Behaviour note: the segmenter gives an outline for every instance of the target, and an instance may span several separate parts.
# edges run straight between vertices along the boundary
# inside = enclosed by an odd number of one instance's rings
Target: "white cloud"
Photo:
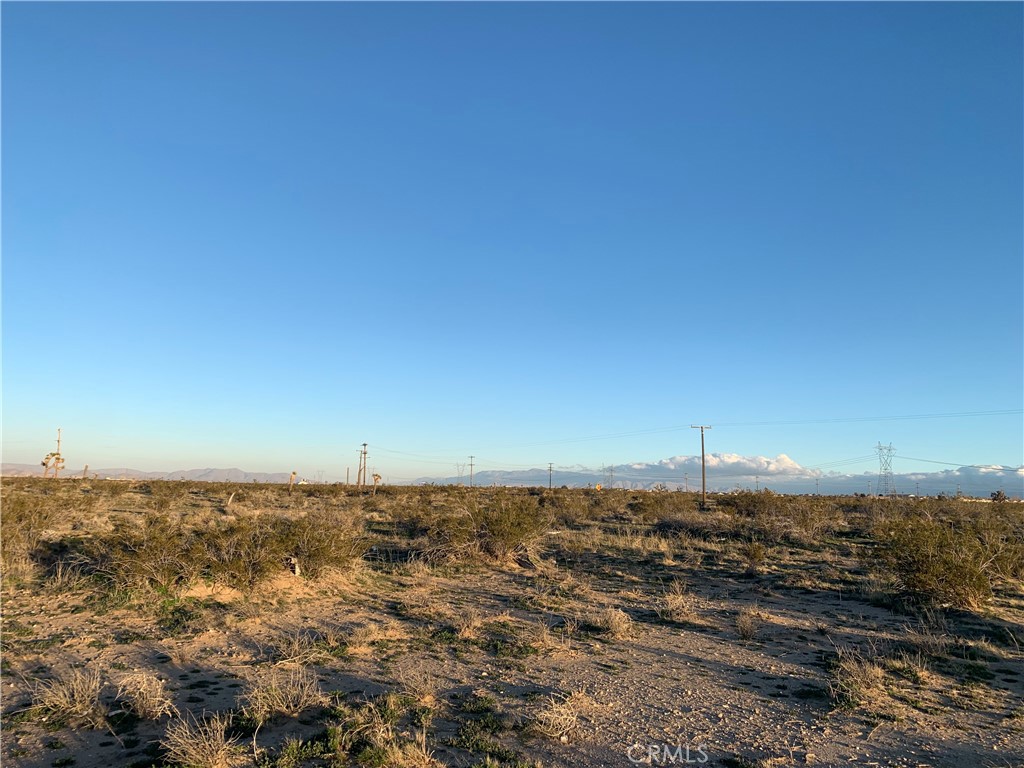
[[[802,466],[784,453],[774,457],[750,456],[728,453],[715,453],[706,455],[708,488],[721,491],[743,488],[768,487],[784,493],[862,493],[877,489],[878,472],[874,469],[856,473],[824,472]],[[926,495],[962,493],[982,497],[1001,489],[1011,496],[1020,497],[1024,494],[1024,467],[1017,468],[990,465],[973,467],[968,466],[934,472],[896,473],[892,479],[898,493],[918,493]],[[631,463],[611,468],[611,479],[615,484],[630,487],[650,487],[656,483],[675,487],[688,483],[691,488],[699,485],[701,473],[701,456],[683,456],[679,455],[649,463]],[[609,480],[608,468],[604,472],[604,483]]]

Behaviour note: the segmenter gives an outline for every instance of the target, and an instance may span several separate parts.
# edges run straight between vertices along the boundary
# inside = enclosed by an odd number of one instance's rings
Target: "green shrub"
[[[23,495],[5,492],[3,501],[2,518],[2,536],[0,536],[0,557],[5,574],[23,574],[31,569],[32,558],[42,541],[44,531],[52,527],[57,518],[57,506],[50,498]]]
[[[163,513],[176,506],[180,506],[183,500],[188,496],[189,484],[179,481],[154,481],[149,484],[149,492],[154,511]]]
[[[991,600],[994,583],[1001,579],[1019,579],[1024,573],[1024,541],[1019,520],[999,518],[975,504],[975,509],[954,508],[942,510],[942,516],[934,516],[934,509],[925,508],[910,516],[884,518],[876,523],[874,532],[879,542],[880,563],[893,576],[904,591],[913,597],[928,602],[947,603],[960,608],[974,609]]]
[[[489,495],[466,495],[460,498],[458,505],[424,516],[424,523],[427,528],[425,554],[428,559],[452,562],[473,560],[482,557],[494,560],[505,560],[530,551],[550,527],[553,516],[548,506],[541,507],[538,495],[503,490]]]
[[[176,595],[191,586],[201,573],[204,552],[195,532],[179,521],[174,521],[150,511],[139,520],[120,520],[112,533],[95,539],[90,548],[90,557],[94,570],[107,579],[115,591],[133,592],[150,590],[169,595]]]
[[[215,581],[247,593],[251,592],[260,582],[284,570],[289,553],[286,539],[280,535],[280,523],[263,515],[238,520],[204,538],[207,551],[207,573]]]
[[[537,543],[551,525],[551,516],[540,507],[536,496],[500,493],[485,505],[481,505],[470,513],[475,538],[481,550],[495,559],[502,560],[527,551]]]
[[[363,556],[370,545],[363,531],[362,516],[351,510],[338,510],[316,509],[297,521],[280,520],[277,525],[277,531],[287,556],[293,558],[297,574],[307,578],[317,579],[327,568],[346,568]]]

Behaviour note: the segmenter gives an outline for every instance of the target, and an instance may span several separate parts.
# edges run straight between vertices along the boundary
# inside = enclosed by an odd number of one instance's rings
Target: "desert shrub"
[[[95,539],[89,548],[91,561],[96,572],[105,577],[114,590],[127,592],[151,590],[164,594],[175,595],[188,588],[201,574],[204,556],[203,549],[195,531],[181,522],[151,512],[143,515],[141,520],[121,520],[116,524],[112,533]]]
[[[755,608],[745,607],[739,611],[736,617],[736,626],[739,637],[744,640],[754,640],[761,625],[761,617],[759,613]]]
[[[470,513],[475,539],[484,553],[499,560],[527,551],[537,543],[551,525],[551,516],[540,507],[536,496],[498,494],[487,504],[478,506]]]
[[[940,517],[933,508],[905,518],[887,515],[874,525],[874,533],[879,542],[878,556],[883,569],[893,576],[901,589],[912,597],[926,602],[947,603],[961,608],[974,609],[990,600],[994,583],[1001,579],[1018,579],[1024,575],[1024,531],[1018,520],[1001,518],[978,509],[959,515],[960,510],[947,510]]]
[[[427,530],[423,554],[427,562],[454,562],[471,560],[480,556],[481,552],[476,536],[476,529],[471,510],[464,508],[460,510],[447,510],[433,514],[425,519]]]
[[[989,572],[997,579],[1010,582],[1018,582],[1024,578],[1024,509],[1019,505],[994,505],[990,508],[986,508],[984,513],[973,516],[971,526],[982,550],[986,553]]]
[[[741,545],[739,549],[739,553],[746,566],[746,574],[750,576],[756,575],[767,558],[768,551],[764,544],[758,541],[749,541]]]
[[[445,509],[432,515],[426,522],[427,529],[425,555],[428,560],[454,562],[483,558],[501,560],[529,552],[551,526],[552,516],[548,508],[540,506],[537,496],[507,492],[500,492],[482,500],[472,496],[464,496],[457,507]]]
[[[766,517],[771,521],[770,530],[774,530],[778,541],[785,540],[791,543],[806,547],[819,545],[824,537],[833,533],[844,525],[845,521],[840,506],[831,500],[819,498],[785,497]]]
[[[566,527],[576,526],[591,518],[591,501],[578,491],[567,489],[554,489],[541,496],[539,505],[551,514],[553,519],[559,526]]]
[[[759,518],[780,516],[785,502],[784,498],[767,489],[757,492],[746,491],[719,497],[719,505],[734,509],[737,513],[746,517]]]
[[[44,532],[53,526],[58,516],[58,509],[54,499],[43,496],[31,496],[19,493],[13,494],[8,491],[4,494],[2,514],[2,536],[0,536],[0,557],[5,573],[22,575],[31,569],[32,557],[42,541]]]
[[[404,497],[392,504],[389,510],[389,516],[398,535],[411,539],[415,539],[428,535],[437,518],[438,510],[432,507],[429,502],[418,497]]]
[[[207,553],[207,568],[209,576],[215,581],[247,593],[251,592],[260,582],[284,570],[289,552],[286,539],[280,535],[280,523],[264,515],[249,518],[242,518],[204,537]]]
[[[694,512],[696,508],[693,498],[688,494],[665,491],[652,491],[637,494],[627,503],[627,508],[638,521],[657,523],[661,521]]]
[[[826,499],[786,497],[766,489],[759,492],[744,492],[719,497],[719,503],[726,517],[717,519],[721,532],[727,536],[749,539],[758,539],[773,544],[787,542],[803,546],[818,545],[822,538],[841,527],[845,523],[842,507],[834,502]],[[863,507],[857,507],[863,513]]]
[[[293,558],[297,573],[303,577],[316,579],[328,568],[346,568],[363,556],[369,547],[369,543],[364,533],[362,516],[351,510],[314,509],[297,521],[281,520],[277,522],[277,532],[287,556]]]
[[[162,513],[167,511],[173,506],[178,506],[187,497],[189,490],[189,484],[179,481],[152,481],[148,487],[152,506],[155,511]]]

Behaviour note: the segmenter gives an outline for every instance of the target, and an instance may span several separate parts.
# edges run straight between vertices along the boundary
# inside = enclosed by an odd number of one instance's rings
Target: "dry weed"
[[[461,611],[451,613],[451,622],[459,638],[469,640],[475,639],[479,637],[479,633],[485,623],[478,610],[474,607],[470,606]]]
[[[278,716],[294,717],[308,709],[325,706],[330,703],[330,699],[322,690],[316,675],[307,669],[301,668],[286,671],[273,669],[254,678],[243,697],[243,711],[260,726]]]
[[[566,651],[571,649],[571,632],[567,631],[567,625],[563,625],[558,633],[553,632],[551,626],[541,618],[530,624],[529,633],[530,645],[542,653],[554,653],[560,651]]]
[[[341,638],[337,633],[329,630],[323,632],[299,629],[283,633],[271,649],[271,653],[278,665],[288,664],[301,666],[324,663],[332,658],[332,654],[340,652],[342,645]]]
[[[627,638],[631,634],[633,627],[633,622],[629,615],[620,609],[612,607],[608,607],[597,614],[594,621],[595,625],[613,639],[619,640]]]
[[[838,656],[829,687],[831,698],[836,705],[846,707],[854,707],[866,701],[873,695],[882,691],[885,678],[884,669],[875,661],[866,659],[857,652],[838,648]]]
[[[694,621],[694,601],[685,582],[678,579],[671,582],[665,592],[661,597],[655,610],[661,619],[676,622]]]
[[[922,623],[918,629],[904,624],[902,639],[905,643],[922,653],[935,657],[940,657],[946,655],[951,645],[949,637],[945,634],[937,632],[926,623]]]
[[[117,696],[126,709],[143,719],[157,720],[166,715],[174,715],[178,712],[163,680],[151,672],[137,672],[119,679]]]
[[[53,567],[45,583],[48,589],[59,592],[73,592],[83,588],[88,580],[84,570],[88,563],[85,557],[76,557],[58,560]]]
[[[236,737],[230,737],[226,734],[233,720],[230,713],[206,715],[202,720],[198,720],[190,713],[187,718],[173,722],[169,725],[161,742],[170,761],[191,768],[229,768],[244,762],[243,750]]]
[[[359,626],[350,631],[344,641],[345,653],[358,656],[372,654],[375,650],[374,643],[384,640],[402,640],[407,639],[408,635],[402,625],[393,621],[388,621],[381,623],[375,623]]]
[[[396,675],[396,679],[404,693],[419,707],[433,707],[437,702],[438,681],[422,668],[412,667],[399,671]]]
[[[399,715],[398,698],[395,694],[389,693],[357,709],[343,705],[337,709],[344,716],[337,733],[337,743],[341,750],[347,752],[357,745],[362,744],[378,749],[385,749],[396,746],[394,727]]]
[[[762,622],[761,616],[756,608],[745,607],[738,612],[736,619],[736,625],[737,631],[741,639],[749,641],[755,638]]]
[[[98,671],[73,669],[67,675],[51,680],[39,682],[35,687],[34,708],[43,713],[48,720],[93,728],[100,728],[106,725],[107,708],[99,701],[103,685],[101,676]]]
[[[577,692],[568,695],[558,694],[549,696],[540,710],[535,714],[532,724],[533,729],[544,736],[564,742],[568,741],[571,734],[577,729],[580,710],[588,700],[585,694]]]

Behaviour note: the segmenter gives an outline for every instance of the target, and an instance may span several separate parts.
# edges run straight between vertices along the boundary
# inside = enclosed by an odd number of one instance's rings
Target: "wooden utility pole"
[[[367,481],[367,443],[362,443],[362,449],[359,455],[360,459],[359,469],[357,473],[357,486],[360,490]]]
[[[552,463],[549,463],[548,471],[549,473],[549,491],[552,487]]]
[[[473,478],[473,473],[474,463],[473,465],[474,456],[469,456],[470,464],[470,486],[472,489],[474,483]]]
[[[705,440],[704,433],[706,429],[711,429],[712,427],[708,425],[691,425],[692,428],[701,430],[701,447],[702,469],[702,496],[701,507],[702,509],[706,508],[706,469],[705,446]]]

